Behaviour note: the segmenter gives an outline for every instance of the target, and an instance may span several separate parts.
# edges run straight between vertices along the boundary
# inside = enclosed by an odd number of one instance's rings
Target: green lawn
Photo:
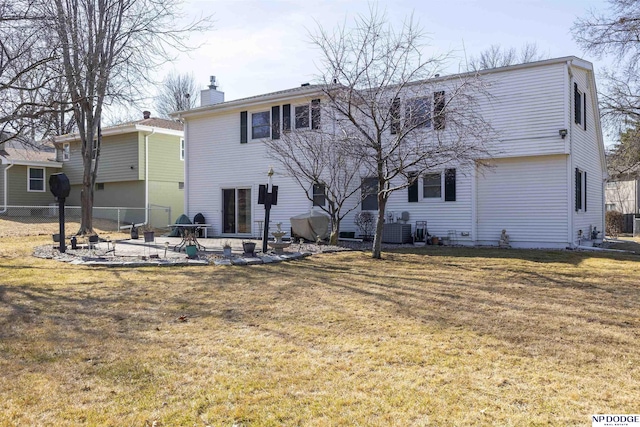
[[[32,425],[161,426],[351,426],[590,425],[592,413],[637,413],[640,400],[640,257],[636,255],[568,252],[473,249],[434,247],[385,254],[380,262],[358,252],[318,255],[294,262],[246,267],[128,268],[89,268],[29,257],[32,246],[50,242],[50,237],[0,238],[0,426]]]

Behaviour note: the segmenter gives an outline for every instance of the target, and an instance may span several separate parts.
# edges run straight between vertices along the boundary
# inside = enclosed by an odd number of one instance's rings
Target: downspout
[[[148,225],[149,221],[149,211],[150,207],[149,202],[149,137],[155,133],[156,129],[153,127],[151,132],[145,135],[145,218],[144,225]]]
[[[572,249],[578,246],[574,239],[574,235],[573,231],[574,227],[574,218],[573,189],[573,176],[572,129],[571,110],[573,89],[573,72],[570,60],[566,62],[566,68],[568,79],[567,93],[565,99],[565,124],[568,134],[568,143],[567,178],[567,191],[568,213],[568,241]]]
[[[4,169],[3,184],[4,205],[4,209],[0,212],[0,214],[3,214],[7,212],[8,208],[8,185],[7,181],[8,179],[8,175],[7,171],[15,164],[9,159],[9,165]]]

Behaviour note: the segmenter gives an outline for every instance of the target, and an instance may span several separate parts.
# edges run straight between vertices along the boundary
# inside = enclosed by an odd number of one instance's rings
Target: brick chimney
[[[151,114],[151,112],[149,111],[143,111],[143,119],[149,119]]]

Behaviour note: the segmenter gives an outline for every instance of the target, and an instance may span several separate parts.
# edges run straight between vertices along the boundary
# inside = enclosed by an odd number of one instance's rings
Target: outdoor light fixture
[[[559,131],[559,135],[560,135],[562,139],[566,139],[565,138],[567,135],[567,129],[560,129]]]

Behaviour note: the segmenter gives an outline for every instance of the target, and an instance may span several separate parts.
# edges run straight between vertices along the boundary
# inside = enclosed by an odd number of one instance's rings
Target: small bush
[[[375,225],[376,219],[375,215],[371,212],[367,211],[361,211],[356,214],[354,221],[356,225],[360,230],[363,237],[366,240],[370,239],[373,234],[373,230]]]
[[[606,234],[608,236],[616,237],[622,232],[623,226],[623,221],[624,217],[622,213],[617,211],[607,211],[605,216]]]

